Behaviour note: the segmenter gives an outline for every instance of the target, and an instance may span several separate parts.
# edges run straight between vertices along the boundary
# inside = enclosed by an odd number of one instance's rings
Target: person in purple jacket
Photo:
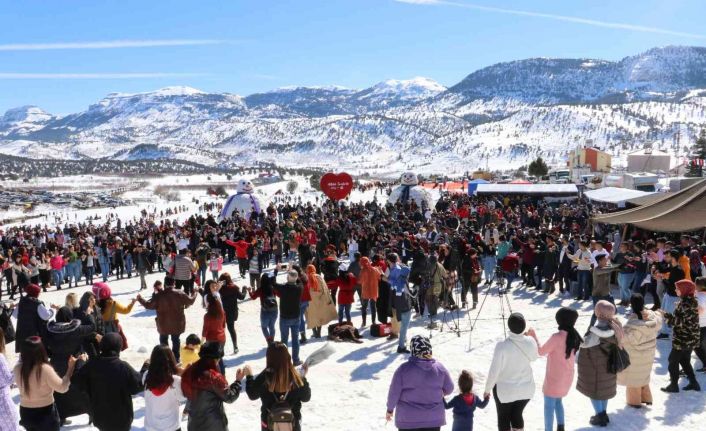
[[[439,362],[432,358],[432,347],[428,338],[421,336],[416,336],[411,339],[410,345],[411,357],[395,371],[388,393],[387,410],[386,420],[391,421],[394,412],[396,427],[401,431],[437,431],[446,424],[445,415],[444,396],[451,394],[454,388],[454,384],[446,368]]]

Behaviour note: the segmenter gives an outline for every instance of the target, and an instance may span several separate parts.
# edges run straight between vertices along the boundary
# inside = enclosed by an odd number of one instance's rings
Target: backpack
[[[267,418],[268,431],[293,431],[296,419],[289,403],[285,400],[290,392],[288,390],[285,394],[279,397],[276,396],[276,401],[269,411]]]

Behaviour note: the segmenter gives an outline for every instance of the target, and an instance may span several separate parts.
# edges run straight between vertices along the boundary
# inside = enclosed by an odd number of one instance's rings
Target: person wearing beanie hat
[[[105,285],[99,289],[98,299],[98,303],[102,313],[102,317],[104,324],[104,333],[120,333],[121,330],[117,314],[129,314],[132,310],[133,306],[137,302],[137,298],[133,298],[127,306],[120,303],[112,298],[112,291],[108,285]],[[124,351],[128,347],[125,339],[122,347]]]
[[[54,317],[56,306],[46,307],[44,303],[38,299],[41,288],[35,284],[28,284],[24,289],[27,294],[22,296],[19,301],[13,312],[13,316],[17,319],[16,328],[16,340],[23,340],[31,336],[43,336],[46,329],[46,323]],[[21,342],[15,342],[16,353],[20,352]]]
[[[391,421],[394,415],[396,427],[401,430],[410,430],[419,429],[438,430],[446,423],[445,416],[444,396],[451,394],[455,388],[449,373],[443,365],[432,357],[432,348],[430,340],[423,336],[414,336],[410,342],[411,354],[406,362],[401,365],[395,372],[391,381],[387,401],[387,420]],[[419,409],[420,404],[425,408]]]
[[[616,375],[607,371],[612,349],[622,348],[623,332],[622,327],[615,317],[616,308],[613,304],[605,300],[601,300],[596,303],[594,310],[596,321],[590,328],[579,350],[578,363],[578,372],[577,391],[590,398],[596,414],[590,418],[590,424],[596,426],[606,426],[609,422],[607,411],[608,400],[615,397],[617,384]]]
[[[575,355],[579,348],[582,339],[574,327],[578,317],[578,312],[572,308],[562,307],[557,311],[555,318],[558,325],[558,332],[554,333],[544,344],[540,343],[534,330],[530,329],[527,334],[534,338],[539,346],[538,352],[540,356],[547,356],[547,363],[543,388],[544,398],[544,409],[545,431],[554,431],[553,425],[555,414],[557,422],[557,431],[564,431],[565,424],[563,398],[568,394],[573,382],[575,363]]]
[[[89,402],[89,410],[92,414],[93,425],[101,430],[127,431],[131,429],[134,416],[132,397],[143,391],[142,379],[139,373],[128,363],[119,358],[123,345],[121,336],[117,333],[106,333],[100,341],[100,357],[91,359],[81,368],[77,372],[72,383],[88,394]]]
[[[495,348],[491,365],[486,379],[485,396],[489,397],[492,392],[495,400],[498,420],[498,429],[502,431],[517,430],[522,430],[524,426],[523,411],[535,392],[535,386],[531,364],[539,357],[537,341],[528,336],[523,334],[526,327],[524,316],[520,313],[512,313],[508,319],[507,324],[511,332],[505,340],[498,343]]]
[[[680,299],[677,304],[673,313],[663,313],[667,323],[673,329],[672,348],[668,358],[669,366],[670,384],[661,390],[671,393],[679,392],[678,382],[680,365],[689,380],[689,385],[681,388],[686,391],[700,391],[700,387],[691,364],[691,352],[700,346],[700,336],[698,303],[695,297],[695,284],[690,280],[683,279],[675,283],[675,290]]]
[[[663,318],[662,314],[645,309],[644,298],[641,294],[635,293],[629,298],[632,312],[623,326],[625,336],[623,345],[630,358],[630,365],[617,375],[617,384],[626,387],[626,393],[627,405],[634,408],[641,408],[642,404],[651,405],[653,400],[649,384],[656,353],[656,338],[662,325]]]

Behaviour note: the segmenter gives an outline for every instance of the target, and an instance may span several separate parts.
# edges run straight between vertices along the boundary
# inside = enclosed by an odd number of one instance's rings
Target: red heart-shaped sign
[[[353,180],[351,176],[345,172],[340,174],[327,173],[322,176],[320,180],[320,187],[324,194],[333,200],[341,200],[347,197],[353,189]]]

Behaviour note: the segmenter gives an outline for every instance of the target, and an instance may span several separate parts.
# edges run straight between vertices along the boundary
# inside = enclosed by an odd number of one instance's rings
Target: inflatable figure
[[[417,205],[427,208],[431,208],[431,195],[426,189],[418,185],[418,179],[416,174],[412,172],[407,172],[401,175],[401,184],[392,191],[389,197],[388,202],[392,204],[399,202],[407,203],[405,202],[415,201]]]
[[[240,179],[237,184],[236,190],[236,194],[229,196],[218,218],[218,222],[230,217],[235,213],[248,220],[253,212],[258,214],[266,209],[266,206],[259,196],[254,195],[255,188],[251,181],[244,179]]]

